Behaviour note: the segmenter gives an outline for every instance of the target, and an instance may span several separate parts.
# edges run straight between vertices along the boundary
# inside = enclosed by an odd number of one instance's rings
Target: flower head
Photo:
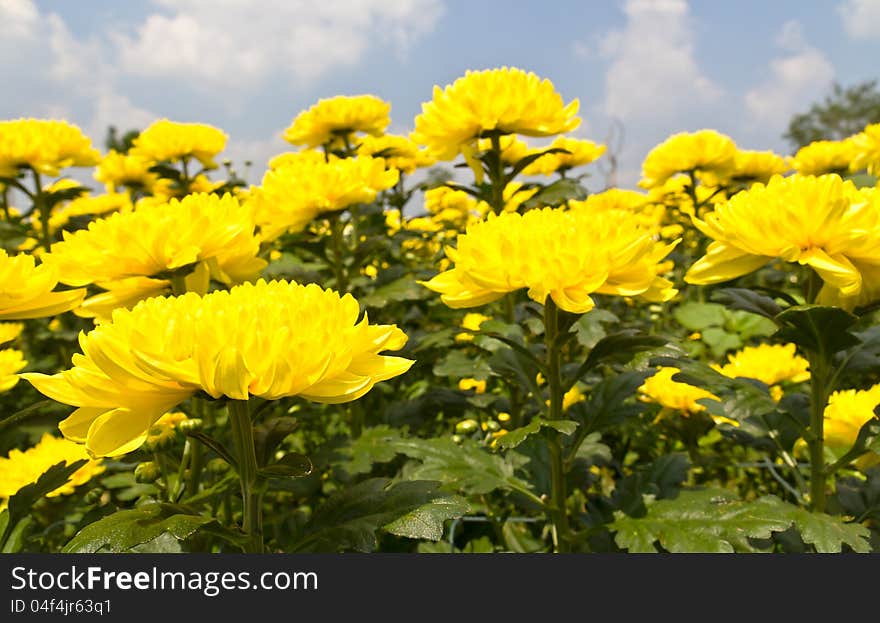
[[[312,148],[319,147],[330,142],[336,137],[347,137],[356,132],[360,132],[376,136],[381,135],[390,123],[390,104],[373,95],[358,95],[356,96],[339,96],[321,100],[307,110],[299,113],[283,134],[284,139],[294,145],[302,145]]]
[[[36,482],[38,478],[52,466],[60,462],[71,464],[82,459],[90,459],[82,445],[52,435],[45,432],[40,441],[34,446],[23,451],[16,449],[11,450],[6,457],[0,457],[0,498],[10,498],[23,487]],[[71,475],[68,481],[46,495],[52,497],[72,494],[77,487],[104,471],[104,467],[99,460],[88,460],[85,464]]]
[[[691,133],[683,132],[671,136],[649,152],[642,165],[642,179],[638,185],[650,189],[660,186],[677,173],[692,171],[702,173],[710,172],[720,176],[727,175],[734,168],[737,148],[733,140],[728,137],[713,130],[706,129]]]
[[[745,182],[760,182],[765,183],[775,175],[782,175],[789,171],[791,167],[785,158],[771,151],[738,150],[735,155],[733,169],[728,173],[730,181]],[[726,181],[722,179],[718,182]]]
[[[826,444],[831,448],[842,450],[846,450],[853,446],[860,430],[863,425],[876,416],[874,410],[880,403],[880,383],[866,390],[860,390],[850,389],[837,391],[831,394],[824,412],[824,436]]]
[[[468,226],[466,233],[458,237],[457,248],[446,248],[446,254],[456,265],[422,285],[442,294],[442,301],[452,308],[473,307],[494,301],[515,290],[527,288],[529,297],[543,305],[549,295],[561,309],[575,313],[585,313],[595,306],[590,296],[594,293],[644,297],[649,300],[669,300],[676,292],[670,282],[658,276],[657,265],[675,246],[655,242],[630,214],[544,208],[531,210],[523,214],[512,212],[497,216],[490,214],[488,220]]]
[[[522,170],[523,175],[548,175],[591,163],[603,155],[606,150],[606,146],[587,140],[568,137],[558,137],[549,145],[548,149],[562,149],[569,153],[560,152],[548,154],[539,158]]]
[[[283,166],[267,171],[263,178],[261,186],[254,188],[248,201],[253,206],[255,218],[260,227],[261,234],[265,240],[272,240],[286,232],[295,233],[301,231],[314,219],[324,213],[342,210],[353,204],[373,202],[380,191],[388,189],[398,182],[399,174],[396,169],[386,169],[384,159],[361,156],[343,159],[332,157],[328,160],[308,156],[294,160]]]
[[[74,356],[72,368],[55,375],[30,374],[22,375],[40,391],[58,401],[79,407],[59,426],[66,437],[85,444],[95,456],[117,455],[136,449],[144,442],[152,425],[167,412],[200,390],[214,398],[245,400],[254,395],[270,400],[297,395],[316,402],[337,403],[352,401],[367,393],[376,383],[404,373],[413,362],[403,358],[380,355],[380,351],[401,349],[407,336],[394,325],[370,325],[354,297],[319,288],[316,284],[302,285],[281,281],[261,281],[199,296],[195,292],[172,298],[156,297],[141,302],[131,310],[116,309],[110,320],[79,338],[83,353]]]
[[[165,162],[195,158],[206,168],[216,168],[217,166],[213,159],[216,155],[223,151],[226,145],[227,136],[222,130],[206,124],[173,122],[167,119],[161,119],[154,122],[138,135],[128,155],[156,162]]]
[[[0,121],[0,177],[16,177],[20,167],[31,167],[41,173],[52,176],[57,176],[63,168],[74,166],[92,166],[99,161],[100,153],[92,147],[90,140],[77,126],[64,121],[36,119],[18,119],[16,120]]]
[[[5,322],[7,323],[0,323],[0,345],[10,342],[18,338],[24,327],[23,323]]]
[[[111,150],[101,160],[96,169],[94,176],[96,180],[105,184],[108,193],[116,191],[121,186],[147,191],[151,191],[159,179],[157,174],[148,170],[154,164],[153,160],[142,155],[121,153]]]
[[[492,317],[473,312],[468,312],[463,318],[460,326],[468,331],[460,333],[455,336],[455,342],[468,342],[473,341],[473,333],[479,331],[481,325],[486,321],[491,319]]]
[[[19,378],[17,373],[23,369],[27,364],[22,352],[14,349],[2,349],[0,352],[0,393],[4,392],[9,390],[17,384]]]
[[[863,288],[862,275],[854,263],[861,261],[873,263],[880,257],[880,237],[876,233],[880,216],[865,197],[849,182],[844,182],[836,173],[817,177],[809,176],[773,177],[767,185],[757,184],[715,207],[703,220],[693,216],[693,223],[705,234],[714,240],[707,248],[707,253],[692,266],[684,278],[687,282],[697,284],[719,283],[752,272],[776,258],[812,267],[824,280],[828,288],[844,297],[858,296]]]
[[[743,377],[756,379],[769,386],[773,386],[783,382],[799,383],[810,379],[808,360],[796,354],[796,344],[773,345],[769,344],[761,344],[757,346],[748,346],[734,354],[728,356],[728,362],[722,366],[715,367],[722,374],[732,378]]]
[[[862,132],[857,134],[850,138],[852,152],[852,161],[849,168],[853,171],[867,170],[869,174],[876,175],[880,175],[880,123],[876,123],[867,126]]]
[[[821,175],[829,173],[836,173],[840,174],[846,172],[853,158],[853,142],[849,139],[840,141],[822,140],[813,142],[799,149],[792,160],[792,168],[802,175]]]
[[[706,398],[719,400],[714,394],[701,388],[683,382],[675,381],[671,378],[680,371],[676,367],[659,367],[657,372],[645,380],[643,384],[638,390],[643,400],[657,403],[666,408],[682,412],[687,415],[700,412],[705,410],[705,406],[696,401]]]
[[[70,290],[57,292],[53,291],[59,280],[57,271],[54,267],[43,264],[37,266],[33,257],[24,253],[9,257],[4,250],[0,249],[0,320],[26,319],[53,316],[77,307],[83,299],[86,293],[85,289]]]
[[[402,173],[411,174],[418,168],[429,166],[436,161],[423,149],[406,137],[386,134],[387,135],[375,136],[367,135],[361,140],[356,153],[362,156],[384,158],[386,167],[398,169]]]
[[[504,67],[481,71],[467,71],[465,75],[443,89],[435,85],[432,102],[422,104],[422,113],[415,118],[415,129],[411,136],[414,141],[425,146],[440,160],[451,160],[462,151],[462,147],[476,149],[476,140],[493,132],[501,135],[516,134],[531,136],[549,136],[570,131],[578,127],[580,120],[576,115],[580,103],[575,99],[566,106],[550,81],[520,69]]]

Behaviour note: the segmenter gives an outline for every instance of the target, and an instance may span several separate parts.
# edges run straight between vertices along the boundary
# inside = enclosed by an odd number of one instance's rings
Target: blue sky
[[[279,135],[297,113],[321,98],[342,94],[374,93],[392,102],[392,131],[407,132],[435,84],[443,86],[470,69],[514,65],[551,79],[565,100],[580,98],[583,125],[575,134],[602,142],[617,119],[625,128],[619,182],[633,184],[646,151],[673,132],[711,126],[729,134],[744,148],[787,150],[781,136],[791,115],[826,93],[833,80],[845,85],[879,77],[876,59],[880,58],[880,0],[791,1],[635,0],[529,2],[474,0],[203,0],[0,0],[0,118],[60,116],[78,124],[99,143],[108,124],[140,128],[156,118],[207,122],[230,134],[228,155],[235,160],[254,159],[256,179],[269,156],[286,149]]]

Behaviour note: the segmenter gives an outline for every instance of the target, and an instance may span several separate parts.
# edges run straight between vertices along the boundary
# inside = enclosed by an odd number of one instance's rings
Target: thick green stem
[[[816,512],[824,512],[826,501],[826,476],[824,452],[824,412],[830,392],[829,381],[829,366],[823,355],[819,353],[814,353],[809,356],[811,381],[810,422],[809,433],[807,437],[810,461],[810,508]]]
[[[262,498],[262,491],[258,481],[257,465],[252,425],[247,401],[239,400],[232,400],[228,402],[229,418],[236,450],[243,503],[243,515],[242,528],[248,539],[244,547],[247,553],[263,553]]]
[[[37,211],[40,219],[41,229],[41,244],[47,252],[51,250],[52,238],[49,227],[50,215],[50,207],[45,200],[45,195],[42,188],[42,183],[40,173],[33,169],[35,191],[33,197],[33,209]]]
[[[205,462],[204,446],[201,443],[191,444],[190,467],[186,488],[188,495],[195,495],[198,491],[200,479]],[[201,399],[193,398],[192,403],[195,417],[199,418],[204,422],[205,403]]]
[[[555,551],[559,553],[568,552],[570,544],[568,519],[566,504],[567,496],[563,455],[560,433],[550,428],[546,429],[551,471],[551,500],[553,525],[555,536]],[[562,405],[563,399],[560,354],[557,337],[559,333],[559,318],[557,306],[549,296],[545,302],[544,311],[545,339],[547,362],[549,396],[548,419],[557,420],[562,418]]]
[[[344,244],[343,235],[344,223],[342,222],[340,213],[335,213],[330,215],[330,219],[333,250],[333,265],[336,282],[336,290],[341,294],[347,293],[348,289],[348,281],[344,264]]]

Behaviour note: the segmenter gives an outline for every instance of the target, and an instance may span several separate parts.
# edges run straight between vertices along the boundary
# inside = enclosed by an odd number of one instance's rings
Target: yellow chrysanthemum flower
[[[227,136],[222,130],[206,124],[173,122],[167,119],[160,119],[151,124],[134,140],[129,155],[155,162],[162,162],[182,160],[193,158],[199,161],[204,168],[209,169],[218,168],[213,158],[225,149]]]
[[[874,175],[880,175],[880,123],[876,123],[867,126],[862,132],[857,134],[850,138],[852,151],[852,161],[849,168],[853,171],[867,170],[868,173]]]
[[[517,68],[503,68],[468,72],[443,89],[435,85],[432,102],[422,104],[422,113],[415,118],[415,129],[410,138],[424,146],[440,160],[451,160],[461,153],[462,148],[473,150],[477,147],[476,141],[491,133],[533,136],[548,136],[568,132],[577,128],[581,120],[576,116],[580,102],[576,99],[566,105],[549,80]]]
[[[563,397],[562,410],[566,411],[573,405],[586,400],[586,396],[576,384],[571,389],[566,392]]]
[[[580,166],[586,165],[593,162],[603,155],[607,149],[605,145],[598,144],[588,140],[568,137],[558,137],[545,149],[563,149],[570,153],[552,153],[541,157],[529,165],[521,172],[525,175],[550,175]]]
[[[821,175],[831,173],[841,174],[847,171],[854,156],[851,138],[839,141],[823,140],[813,142],[799,149],[792,160],[792,169],[803,175]]]
[[[360,132],[376,136],[381,135],[390,123],[390,104],[373,95],[357,95],[355,96],[339,96],[327,99],[322,99],[307,110],[300,112],[283,134],[284,139],[294,145],[302,145],[312,148],[319,147],[339,137],[347,137],[356,132]]]
[[[0,121],[0,177],[16,177],[20,167],[31,167],[40,173],[56,177],[63,168],[74,166],[93,166],[99,161],[100,153],[92,147],[90,140],[78,127],[65,121],[36,119],[19,119],[15,120]]]
[[[63,462],[68,465],[82,459],[90,459],[82,445],[54,436],[49,433],[44,433],[40,441],[34,446],[23,451],[16,449],[11,450],[6,457],[0,457],[0,498],[9,499],[23,487],[33,483],[53,465]],[[66,483],[47,494],[47,498],[72,494],[77,488],[105,470],[100,460],[88,460],[81,468],[74,472]]]
[[[24,327],[24,323],[15,323],[10,322],[6,323],[0,323],[0,345],[10,342],[18,338]]]
[[[658,276],[657,265],[676,245],[656,243],[629,213],[617,212],[598,213],[545,208],[531,210],[523,214],[511,212],[496,216],[490,214],[487,220],[470,226],[457,240],[457,248],[447,247],[446,254],[456,265],[422,285],[441,294],[443,302],[454,308],[474,307],[494,301],[515,290],[527,287],[529,297],[543,305],[548,295],[561,309],[575,313],[585,313],[594,307],[591,293],[641,297],[656,301],[670,300],[677,292],[669,281]]]
[[[643,384],[638,391],[642,400],[657,403],[666,408],[681,412],[687,415],[697,413],[705,410],[705,406],[696,402],[701,399],[708,398],[719,400],[715,395],[708,391],[690,384],[672,380],[673,376],[680,371],[676,367],[659,367],[657,372],[645,380]]]
[[[386,169],[383,158],[358,157],[343,159],[332,157],[328,161],[305,157],[285,166],[267,171],[263,178],[261,186],[254,188],[248,202],[254,208],[254,214],[264,240],[273,240],[285,232],[295,233],[301,231],[315,218],[322,214],[342,210],[356,203],[369,203],[375,200],[378,193],[395,185],[400,177],[396,169]]]
[[[757,184],[715,207],[703,220],[693,216],[693,223],[705,234],[714,240],[708,247],[706,254],[691,267],[685,277],[687,283],[708,284],[726,281],[756,270],[776,258],[809,266],[819,274],[828,288],[843,297],[857,297],[862,291],[864,282],[861,271],[854,263],[864,262],[876,266],[880,258],[880,237],[878,227],[880,215],[855,187],[834,174],[816,177],[796,175],[786,178],[775,176],[767,185]]]
[[[47,317],[62,313],[78,306],[86,294],[86,289],[79,289],[55,292],[53,291],[59,280],[56,268],[43,264],[37,266],[33,256],[25,254],[10,256],[0,248],[0,320],[14,320]]]
[[[485,393],[487,384],[486,380],[479,380],[472,378],[462,378],[458,384],[458,389],[461,391],[466,391],[473,390],[477,394],[481,394]]]
[[[748,346],[734,354],[728,356],[728,362],[722,366],[713,366],[719,373],[732,378],[743,377],[756,379],[771,387],[783,382],[800,383],[810,378],[808,361],[796,353],[796,346],[792,344],[777,345],[761,344],[757,346]]]
[[[396,169],[406,174],[411,174],[418,168],[426,167],[434,164],[435,160],[423,149],[406,137],[386,134],[387,135],[375,136],[367,135],[360,140],[357,150],[357,154],[363,156],[384,158],[386,167]]]
[[[119,455],[133,450],[143,443],[151,426],[167,411],[201,390],[212,397],[244,400],[253,395],[272,400],[293,395],[324,403],[344,403],[365,395],[377,382],[403,374],[412,364],[412,360],[378,354],[382,351],[401,349],[408,337],[394,325],[371,325],[353,297],[322,289],[318,285],[260,281],[201,296],[191,292],[174,298],[156,297],[141,302],[131,310],[116,309],[111,320],[79,338],[83,354],[74,356],[72,369],[53,375],[23,374],[38,390],[57,401],[79,407],[59,426],[66,437],[85,444],[95,456]]]
[[[111,150],[102,158],[95,171],[94,176],[96,180],[105,184],[108,193],[114,192],[120,187],[127,187],[150,192],[159,179],[157,174],[150,172],[149,168],[155,164],[152,159],[136,154],[124,154]]]
[[[52,210],[49,220],[49,230],[53,235],[60,229],[64,228],[72,219],[83,216],[101,216],[115,211],[126,212],[132,209],[131,199],[128,193],[118,193],[113,192],[102,195],[94,196],[82,196],[60,205]],[[42,226],[39,219],[33,217],[31,225],[36,232],[42,232]]]
[[[654,202],[645,194],[631,190],[612,188],[601,192],[589,195],[584,201],[569,200],[568,205],[570,209],[599,212],[612,211],[630,211],[643,226],[656,233],[661,234],[666,214],[666,207],[661,203]],[[676,238],[680,231],[676,232],[668,232],[673,235],[663,235],[664,238]]]
[[[16,385],[19,379],[18,373],[28,364],[22,352],[14,349],[2,349],[0,352],[0,393],[7,391]]]
[[[700,173],[712,173],[722,177],[727,174],[734,168],[737,148],[732,139],[713,130],[706,129],[691,133],[685,132],[674,134],[649,152],[642,165],[642,179],[638,186],[649,189],[663,185],[666,181],[678,173],[692,171]]]
[[[791,169],[789,162],[783,157],[771,151],[737,150],[735,156],[733,169],[719,176],[713,173],[707,173],[702,180],[710,186],[718,186],[730,181],[737,182],[758,182],[765,183],[775,175],[783,175]]]
[[[522,159],[535,151],[514,134],[500,136],[501,159],[504,164],[509,165],[514,165]],[[492,140],[489,138],[478,139],[477,146],[477,151],[489,151],[492,147]]]
[[[481,205],[468,193],[445,186],[440,186],[424,191],[424,206],[434,223],[451,225],[456,228],[463,228],[469,223],[479,221],[485,213],[489,205]],[[410,224],[416,219],[410,219]],[[441,224],[438,229],[442,228]]]
[[[468,342],[473,341],[473,336],[471,332],[475,332],[479,331],[481,325],[486,321],[491,319],[492,317],[477,313],[472,312],[465,314],[460,325],[463,328],[468,330],[470,332],[463,332],[456,335],[454,340],[457,342]]]
[[[176,439],[178,426],[182,422],[188,420],[186,414],[178,411],[174,411],[163,415],[148,429],[145,441],[145,448],[153,450],[161,450]]]
[[[225,284],[234,284],[255,278],[266,265],[266,261],[257,257],[260,242],[255,233],[255,224],[250,210],[231,195],[191,194],[180,200],[173,199],[166,204],[140,207],[132,212],[118,213],[90,223],[87,229],[64,233],[64,240],[53,245],[51,253],[45,256],[44,262],[57,269],[60,281],[69,285],[85,285],[94,283],[110,291],[119,290],[120,297],[129,306],[144,296],[136,293],[142,287],[147,295],[155,295],[171,284],[163,278],[165,273],[199,263],[207,269],[202,278],[210,277]],[[94,311],[86,301],[84,314]]]
[[[874,410],[880,403],[880,383],[866,390],[860,390],[850,389],[837,391],[831,394],[824,412],[824,437],[826,445],[831,448],[846,451],[855,443],[859,431],[863,425],[876,416]]]

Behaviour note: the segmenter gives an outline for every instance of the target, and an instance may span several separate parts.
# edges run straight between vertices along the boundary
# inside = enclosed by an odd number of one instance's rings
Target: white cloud
[[[836,8],[843,22],[844,29],[848,35],[854,39],[880,39],[880,0],[847,0]]]
[[[722,92],[719,86],[701,72],[696,61],[693,28],[689,14],[688,3],[684,0],[628,0],[623,7],[627,22],[623,29],[610,32],[600,41],[599,54],[609,61],[606,73],[603,109],[606,114],[631,122],[649,118],[661,121],[677,117],[688,110],[704,106],[717,100]]]
[[[0,35],[0,39],[8,39],[13,40],[30,38],[33,34],[38,25],[39,14],[32,0],[0,0]]]
[[[834,77],[834,67],[821,51],[811,46],[806,40],[799,22],[792,20],[784,24],[776,40],[777,45],[785,54],[770,60],[770,76],[763,82],[745,94],[745,105],[752,119],[780,133],[792,115],[805,108],[828,88]]]
[[[381,41],[401,52],[417,37],[431,31],[443,12],[442,0],[403,0],[392,2],[381,0],[265,0],[258,5],[244,0],[157,0],[165,12],[151,14],[131,37],[118,35],[114,37],[123,69],[130,74],[154,77],[187,78],[205,87],[227,84],[248,86],[258,84],[274,73],[292,74],[296,79],[309,80],[322,75],[334,67],[356,64],[364,51],[375,41]]]

